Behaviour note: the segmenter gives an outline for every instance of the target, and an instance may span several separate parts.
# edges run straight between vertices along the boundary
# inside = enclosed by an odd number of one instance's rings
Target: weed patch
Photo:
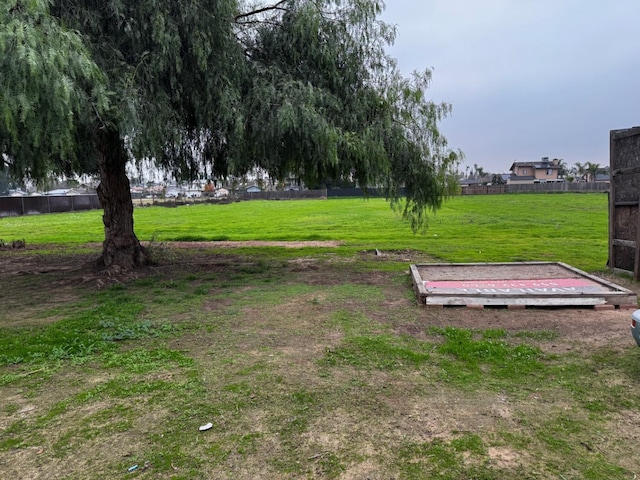
[[[465,478],[484,479],[488,480],[494,478],[496,473],[484,465],[487,461],[486,448],[480,438],[476,436],[466,436],[447,442],[437,439],[430,442],[404,445],[401,449],[398,456],[403,478],[412,479],[424,479],[453,480]]]
[[[321,365],[336,366],[348,365],[360,368],[395,369],[407,367],[417,367],[429,361],[429,353],[432,349],[431,345],[423,343],[409,337],[400,338],[387,335],[378,335],[380,336],[351,337],[347,339],[339,346],[334,349],[328,349],[325,358],[321,361]]]
[[[193,366],[194,361],[180,352],[161,348],[157,349],[138,349],[121,352],[106,352],[102,357],[105,367],[119,367],[131,373],[147,373],[161,369],[170,369],[173,365],[184,368]]]
[[[543,355],[540,349],[525,344],[511,345],[504,340],[505,335],[504,331],[488,330],[479,333],[480,338],[474,338],[474,331],[447,327],[445,328],[433,328],[429,332],[443,336],[445,341],[436,347],[438,353],[442,354],[451,359],[442,363],[443,369],[443,379],[454,383],[467,384],[471,381],[479,382],[487,377],[487,373],[502,381],[508,380],[514,383],[536,372],[543,372],[547,369],[541,361]]]

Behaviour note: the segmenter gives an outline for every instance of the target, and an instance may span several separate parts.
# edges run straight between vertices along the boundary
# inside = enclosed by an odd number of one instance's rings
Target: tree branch
[[[266,20],[246,20],[244,21],[238,22],[236,23],[240,26],[247,26],[260,24],[261,25],[268,25],[277,26],[281,25],[278,22]]]
[[[256,15],[269,11],[282,11],[286,12],[288,9],[281,6],[288,2],[288,0],[281,0],[273,5],[268,6],[264,7],[248,12],[237,15],[234,20],[236,22],[244,18],[250,17]]]

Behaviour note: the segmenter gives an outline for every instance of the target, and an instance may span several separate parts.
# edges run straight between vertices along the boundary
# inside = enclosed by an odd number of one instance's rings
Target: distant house
[[[508,183],[509,180],[511,176],[511,174],[505,173],[499,173],[501,174],[497,174],[500,178],[501,179],[501,183],[505,184]]]
[[[81,191],[80,189],[72,188],[67,191],[66,196],[69,196],[82,195],[86,194],[86,191]]]
[[[143,192],[143,195],[148,197],[161,196],[163,195],[165,191],[165,187],[161,185],[150,185],[145,188]]]
[[[134,199],[138,199],[143,198],[144,194],[144,187],[140,186],[135,186],[130,188],[130,193],[132,198]]]
[[[541,161],[533,162],[514,162],[510,168],[511,174],[507,182],[509,184],[522,184],[541,183],[563,181],[559,177],[559,160],[555,159],[550,161],[548,157],[542,157]]]
[[[229,191],[227,189],[223,188],[218,188],[220,189],[215,190],[214,195],[215,198],[227,197],[229,195]]]
[[[59,188],[61,189],[56,189],[47,191],[46,190],[45,195],[50,196],[64,196],[68,195],[71,190],[72,189],[66,188]]]
[[[248,187],[247,186],[246,191],[248,193],[257,193],[262,191],[259,187],[255,185],[252,185]]]
[[[179,188],[175,186],[170,186],[166,188],[165,195],[166,198],[177,198],[181,196],[181,193]]]
[[[469,177],[470,178],[465,178],[461,180],[460,181],[460,185],[461,187],[465,187],[477,185],[482,185],[483,183],[483,179],[481,179]]]
[[[473,175],[465,178],[461,178],[459,181],[460,187],[469,187],[474,186],[485,185],[491,182],[491,174],[485,174],[481,176]]]

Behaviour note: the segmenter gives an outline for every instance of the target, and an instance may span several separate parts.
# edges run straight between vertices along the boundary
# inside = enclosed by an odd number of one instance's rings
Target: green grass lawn
[[[210,240],[340,240],[350,250],[376,248],[384,250],[418,250],[448,262],[531,261],[535,260],[562,261],[589,271],[605,269],[608,252],[608,209],[607,196],[603,194],[556,194],[552,195],[507,195],[454,197],[432,216],[427,233],[414,235],[404,221],[390,209],[388,203],[381,199],[344,199],[288,201],[252,201],[221,205],[200,204],[174,208],[148,207],[135,209],[135,227],[140,240],[147,241],[153,239],[158,242],[181,240],[199,241]],[[0,219],[0,239],[25,239],[28,244],[78,244],[103,241],[101,211],[5,218]]]
[[[406,264],[417,259],[465,261],[560,260],[588,270],[603,270],[607,251],[607,196],[562,194],[454,198],[432,218],[427,235],[413,235],[383,200],[273,201],[136,210],[136,229],[142,240],[150,240],[158,262],[125,277],[109,277],[91,267],[100,245],[82,245],[101,241],[100,212],[92,212],[0,219],[0,239],[26,239],[29,249],[0,252],[0,478],[84,479],[88,478],[254,479],[562,480],[631,480],[640,473],[640,464],[632,449],[640,424],[640,352],[629,335],[629,312],[561,309],[433,309],[417,306]],[[288,249],[267,247],[173,249],[162,241],[183,240],[342,240],[341,247]],[[629,279],[620,279],[637,292],[640,288]],[[389,254],[375,256],[375,247]]]

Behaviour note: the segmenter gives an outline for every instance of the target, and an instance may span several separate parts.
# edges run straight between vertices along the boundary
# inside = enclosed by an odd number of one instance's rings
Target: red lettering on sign
[[[524,289],[540,289],[547,288],[551,289],[558,288],[563,289],[567,288],[586,287],[599,287],[599,284],[590,280],[581,278],[559,278],[555,279],[515,280],[481,280],[459,281],[424,281],[425,288],[432,289]]]

